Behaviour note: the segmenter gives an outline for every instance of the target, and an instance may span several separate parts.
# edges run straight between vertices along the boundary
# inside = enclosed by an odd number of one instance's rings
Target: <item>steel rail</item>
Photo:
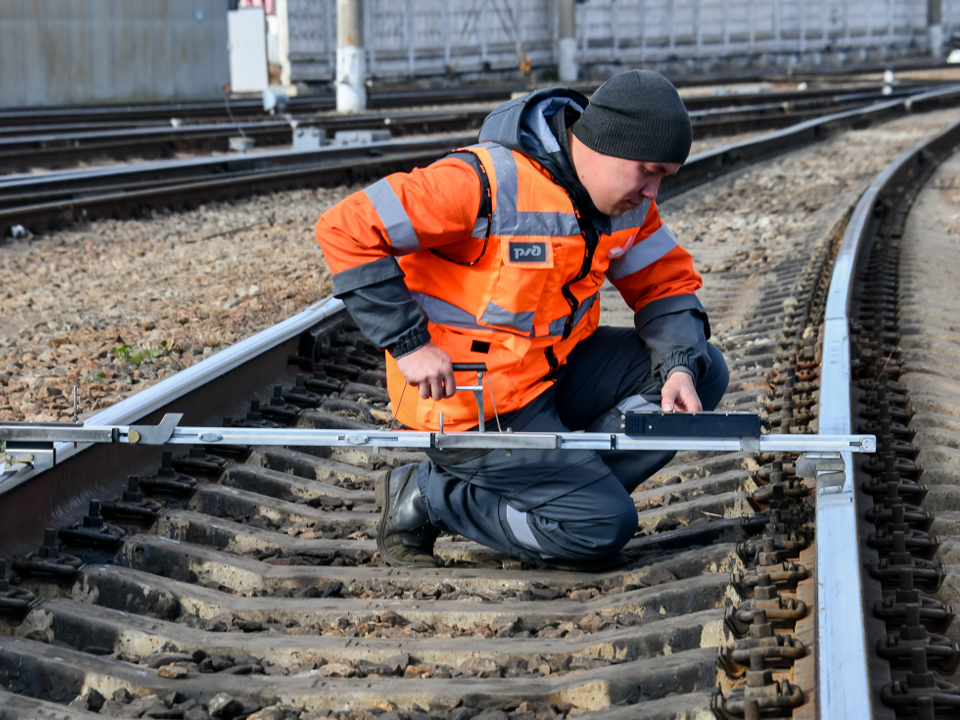
[[[159,121],[220,118],[225,122],[229,120],[226,103],[222,97],[203,101],[158,103],[154,102],[114,104],[91,106],[23,107],[0,109],[0,128],[41,124],[54,125],[69,125],[78,123]],[[367,95],[370,108],[392,108],[477,102],[497,102],[509,99],[514,93],[535,90],[525,83],[493,86],[476,86],[435,90],[425,89],[390,91],[374,91]],[[782,91],[693,95],[683,97],[689,110],[715,107],[720,104],[731,105],[748,105],[760,102],[782,102],[872,93],[877,85],[859,84],[853,85]],[[307,95],[288,99],[287,112],[302,113],[332,111],[336,107],[333,96]],[[235,118],[266,117],[260,98],[229,99],[230,111]],[[675,81],[676,87],[689,87],[732,82],[728,76],[713,79],[704,78],[700,81]],[[572,85],[573,89],[588,95],[598,88],[597,84],[581,83]],[[741,77],[733,81],[744,82],[763,79],[756,77]],[[918,85],[909,81],[902,84],[907,89],[914,88]],[[930,81],[921,81],[920,85],[930,85]]]
[[[102,127],[87,122],[76,128],[65,125],[21,126],[0,129],[0,172],[13,173],[40,166],[71,164],[85,158],[122,160],[133,155],[144,158],[170,155],[175,152],[228,152],[228,139],[240,133],[254,140],[259,147],[291,145],[296,128],[316,127],[326,132],[355,129],[387,129],[395,135],[424,134],[446,131],[459,131],[478,126],[491,109],[491,105],[479,108],[420,110],[363,113],[354,115],[290,115],[231,122],[170,124],[157,121],[130,127],[116,127],[117,123],[104,123]],[[926,88],[899,88],[888,96],[878,91],[823,95],[818,94],[781,101],[764,97],[754,104],[726,102],[725,96],[709,98],[703,107],[689,110],[697,138],[751,131],[775,129],[823,114],[916,94]]]
[[[172,402],[252,361],[278,345],[314,328],[344,311],[343,302],[330,297],[318,302],[300,313],[237,343],[188,368],[150,387],[145,389],[90,417],[87,422],[92,426],[130,425],[167,406]],[[58,462],[62,462],[91,447],[93,443],[81,442],[62,442],[54,444]],[[17,487],[28,482],[39,473],[30,471],[18,475],[15,480],[0,483],[0,500]]]
[[[225,175],[233,172],[327,162],[332,160],[424,150],[441,151],[453,144],[475,141],[475,135],[456,135],[452,136],[436,136],[376,142],[361,145],[341,146],[328,146],[309,151],[287,149],[240,155],[204,157],[100,167],[78,170],[66,170],[40,174],[20,174],[0,177],[0,203],[8,202],[12,192],[52,193],[88,192],[109,181],[117,186],[144,181],[169,180],[207,175]]]
[[[482,120],[493,106],[479,108],[386,111],[345,115],[288,115],[277,118],[271,116],[256,120],[193,123],[174,126],[157,120],[146,126],[126,127],[102,127],[88,124],[78,128],[65,128],[61,125],[23,126],[5,129],[0,135],[0,151],[15,149],[31,150],[46,149],[49,145],[127,139],[133,142],[155,137],[170,139],[191,136],[227,135],[242,131],[247,133],[270,132],[298,127],[320,127],[331,130],[383,127],[402,131],[406,126],[445,120]],[[694,123],[727,115],[791,114],[841,105],[863,104],[923,93],[927,88],[900,88],[887,96],[878,91],[807,97],[785,100],[772,99],[761,96],[756,103],[727,103],[728,95],[709,98],[712,102],[688,111]]]
[[[843,450],[844,468],[843,484],[831,487],[818,485],[816,498],[817,678],[818,716],[824,720],[868,719],[874,717],[867,660],[868,647],[863,615],[864,595],[862,581],[851,582],[851,578],[862,578],[857,500],[852,453]],[[960,142],[960,121],[904,152],[879,175],[861,197],[848,224],[837,254],[826,303],[818,421],[819,433],[826,435],[849,432],[854,425],[851,400],[850,309],[854,299],[854,277],[878,222],[876,209],[890,197],[902,197],[921,172],[921,165],[927,170]],[[914,100],[921,103],[935,99],[934,94],[928,93]]]
[[[13,225],[21,224],[36,232],[70,217],[91,218],[123,210],[181,202],[190,203],[317,182],[321,179],[351,174],[350,164],[324,168],[319,163],[345,157],[383,153],[383,164],[406,170],[431,161],[430,152],[436,153],[475,141],[473,135],[373,143],[355,148],[322,148],[313,152],[276,151],[233,157],[200,158],[74,171],[0,177],[0,234],[6,234]],[[741,165],[812,142],[845,127],[860,126],[902,113],[923,110],[960,101],[960,86],[954,86],[809,120],[759,137],[691,156],[679,174],[660,189],[663,199]],[[356,166],[373,169],[379,159],[368,157]],[[168,174],[176,175],[178,180],[164,182]],[[216,179],[206,180],[202,175],[216,173]],[[267,173],[257,179],[256,172]]]

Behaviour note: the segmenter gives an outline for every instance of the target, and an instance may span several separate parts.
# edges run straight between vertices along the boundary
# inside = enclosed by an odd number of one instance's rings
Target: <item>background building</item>
[[[356,38],[341,42],[341,69],[349,58],[355,92],[365,83],[468,81],[517,78],[526,73],[541,81],[600,80],[625,67],[651,67],[674,75],[755,70],[772,66],[819,69],[882,62],[905,57],[943,57],[960,22],[960,0],[557,0],[135,0],[0,0],[0,106],[40,105],[210,98],[221,94],[225,85],[252,93],[270,85],[329,91],[337,78],[338,6],[352,18],[339,29]]]
[[[138,101],[207,98],[220,94],[228,79],[227,0],[0,0],[0,106],[53,105],[98,102]]]

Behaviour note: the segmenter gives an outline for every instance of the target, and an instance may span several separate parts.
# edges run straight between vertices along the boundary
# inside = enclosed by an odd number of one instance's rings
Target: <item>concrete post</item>
[[[576,82],[578,78],[576,26],[576,0],[558,0],[559,10],[559,55],[558,72],[560,81],[566,83]]]
[[[366,73],[363,34],[363,19],[362,0],[337,0],[337,58],[336,101],[338,113],[366,110],[366,89],[365,85]]]
[[[931,56],[942,59],[944,46],[943,29],[941,22],[941,0],[928,0],[928,31],[930,51]]]
[[[276,0],[276,8],[275,10],[278,23],[278,31],[279,61],[281,69],[280,80],[281,86],[286,90],[291,86],[291,68],[289,56],[289,32],[288,9],[287,0]]]

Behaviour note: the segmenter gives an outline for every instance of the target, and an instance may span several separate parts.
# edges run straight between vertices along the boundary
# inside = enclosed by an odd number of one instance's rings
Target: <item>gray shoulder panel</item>
[[[401,202],[385,177],[363,190],[372,203],[385,227],[391,246],[400,254],[410,254],[421,250],[420,242],[407,213]]]

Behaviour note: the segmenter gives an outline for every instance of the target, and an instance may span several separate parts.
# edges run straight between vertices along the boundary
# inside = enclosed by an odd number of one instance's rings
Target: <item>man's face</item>
[[[682,165],[678,163],[667,163],[636,161],[601,154],[584,145],[570,132],[571,152],[578,176],[599,211],[612,217],[617,217],[641,205],[645,199],[655,200],[662,179],[677,172]]]

